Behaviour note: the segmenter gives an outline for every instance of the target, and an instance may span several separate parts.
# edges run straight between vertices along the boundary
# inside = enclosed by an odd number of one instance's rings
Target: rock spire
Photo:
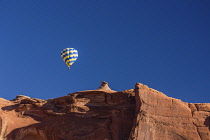
[[[107,82],[103,81],[101,81],[101,86],[96,90],[111,90],[109,87]]]

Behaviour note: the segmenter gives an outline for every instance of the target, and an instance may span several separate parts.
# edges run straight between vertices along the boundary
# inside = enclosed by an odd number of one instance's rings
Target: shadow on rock
[[[17,108],[18,108],[19,105],[17,104],[13,105],[7,106],[0,108],[4,111],[11,111]]]
[[[206,118],[204,122],[204,123],[209,129],[210,131],[210,116]]]

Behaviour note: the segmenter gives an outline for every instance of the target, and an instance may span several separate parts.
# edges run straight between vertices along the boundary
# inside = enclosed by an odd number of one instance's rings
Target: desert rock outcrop
[[[134,89],[130,89],[118,92],[110,89],[107,82],[102,81],[102,85],[96,90],[81,91],[69,94],[65,96],[57,98],[45,100],[37,99],[26,96],[19,95],[15,99],[10,101],[0,98],[0,140],[210,140],[210,104],[208,103],[197,104],[183,102],[180,100],[166,96],[166,95],[147,86],[139,83],[136,84]]]

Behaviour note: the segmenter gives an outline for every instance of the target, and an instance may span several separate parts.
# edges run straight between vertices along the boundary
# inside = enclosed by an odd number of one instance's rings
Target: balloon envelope
[[[66,65],[70,68],[71,65],[77,60],[78,56],[78,51],[76,49],[72,48],[65,48],[61,53],[61,58],[65,61]]]

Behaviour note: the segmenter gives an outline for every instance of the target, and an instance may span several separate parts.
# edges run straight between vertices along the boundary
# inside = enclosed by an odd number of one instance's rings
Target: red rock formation
[[[142,139],[147,140],[210,140],[210,125],[209,121],[210,115],[210,104],[190,104],[183,102],[180,100],[168,97],[162,93],[148,87],[148,86],[138,83],[136,85],[135,92],[136,110],[134,122],[132,130],[130,136],[129,140],[138,140]]]
[[[191,104],[185,103],[180,100],[168,97],[162,93],[148,87],[142,84],[137,83],[134,90],[131,89],[119,92],[111,90],[106,82],[103,81],[99,89],[95,90],[83,91],[69,94],[69,95],[53,99],[45,100],[36,99],[25,96],[17,96],[17,98],[11,101],[0,99],[0,140],[129,140],[195,140],[210,140],[210,104]]]

